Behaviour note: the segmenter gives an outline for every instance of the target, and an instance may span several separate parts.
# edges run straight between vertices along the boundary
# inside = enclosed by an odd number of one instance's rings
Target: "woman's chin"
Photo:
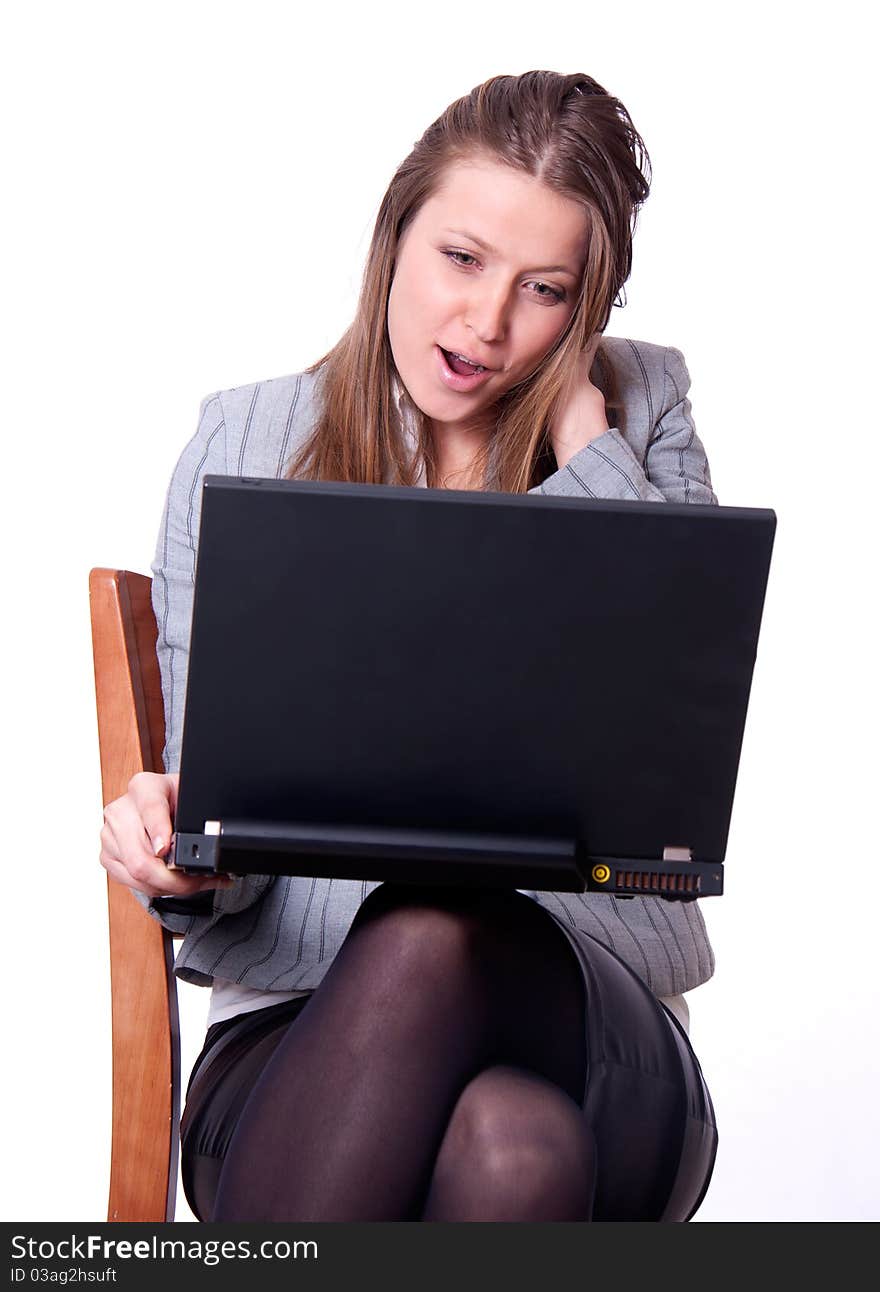
[[[410,386],[404,383],[409,399],[415,406],[430,422],[438,424],[459,422],[463,416],[470,417],[485,403],[480,398],[457,395],[451,396],[442,390],[428,389],[420,383],[414,383]]]

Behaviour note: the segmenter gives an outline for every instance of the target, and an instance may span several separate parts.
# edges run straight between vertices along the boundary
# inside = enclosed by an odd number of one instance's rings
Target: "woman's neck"
[[[457,489],[480,489],[483,483],[482,472],[477,470],[477,462],[480,452],[488,442],[490,431],[486,428],[466,428],[444,426],[441,430],[432,425],[431,430],[434,464],[434,487]]]

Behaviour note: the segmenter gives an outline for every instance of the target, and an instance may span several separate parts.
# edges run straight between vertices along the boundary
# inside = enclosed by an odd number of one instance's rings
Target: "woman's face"
[[[583,208],[525,174],[497,162],[477,157],[447,167],[438,188],[419,210],[401,238],[388,305],[388,329],[395,366],[408,394],[431,422],[432,432],[487,429],[487,412],[506,391],[533,373],[564,329],[574,309],[585,262],[587,225]]]

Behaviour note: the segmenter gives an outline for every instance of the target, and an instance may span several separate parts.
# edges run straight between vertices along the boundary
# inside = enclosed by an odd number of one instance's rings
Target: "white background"
[[[880,1219],[876,957],[876,548],[869,513],[877,495],[876,276],[876,117],[868,93],[868,35],[857,4],[687,4],[494,3],[338,6],[285,3],[86,3],[30,3],[4,24],[0,70],[4,131],[2,422],[4,434],[4,756],[6,1064],[3,1219],[96,1220],[105,1216],[110,1108],[105,878],[97,863],[100,796],[86,587],[93,564],[148,570],[168,477],[207,392],[298,370],[325,352],[348,323],[375,209],[396,164],[447,103],[490,75],[541,67],[590,73],[627,104],[651,151],[656,179],[638,231],[628,307],[614,312],[609,332],[680,346],[692,370],[692,402],[721,503],[775,508],[778,528],[727,856],[727,895],[704,903],[719,963],[716,978],[691,996],[693,1037],[714,1095],[722,1137],[715,1176],[700,1221]],[[208,993],[183,989],[185,1061],[199,1045]]]

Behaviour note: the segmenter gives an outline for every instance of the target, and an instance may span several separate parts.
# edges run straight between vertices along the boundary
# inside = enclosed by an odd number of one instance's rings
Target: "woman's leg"
[[[422,1219],[428,1221],[583,1221],[592,1217],[597,1167],[595,1141],[579,1105],[557,1086],[531,1071],[498,1065],[484,1070],[464,1088],[451,1118],[436,1161]]]
[[[249,1097],[231,1141],[219,1182],[213,1220],[382,1220],[494,1209],[496,1203],[479,1196],[484,1188],[499,1188],[500,1160],[517,1164],[518,1187],[505,1186],[510,1219],[529,1219],[535,1190],[526,1183],[528,1158],[541,1178],[539,1218],[546,1219],[551,1195],[561,1218],[588,1219],[592,1192],[592,1136],[579,1110],[585,1081],[585,1003],[580,969],[562,932],[536,903],[516,893],[416,889],[383,885],[367,898],[324,980],[275,1051]],[[476,1144],[484,1184],[463,1191],[454,1185],[454,1162],[465,1160],[472,1171]],[[578,1146],[558,1152],[572,1136]]]

